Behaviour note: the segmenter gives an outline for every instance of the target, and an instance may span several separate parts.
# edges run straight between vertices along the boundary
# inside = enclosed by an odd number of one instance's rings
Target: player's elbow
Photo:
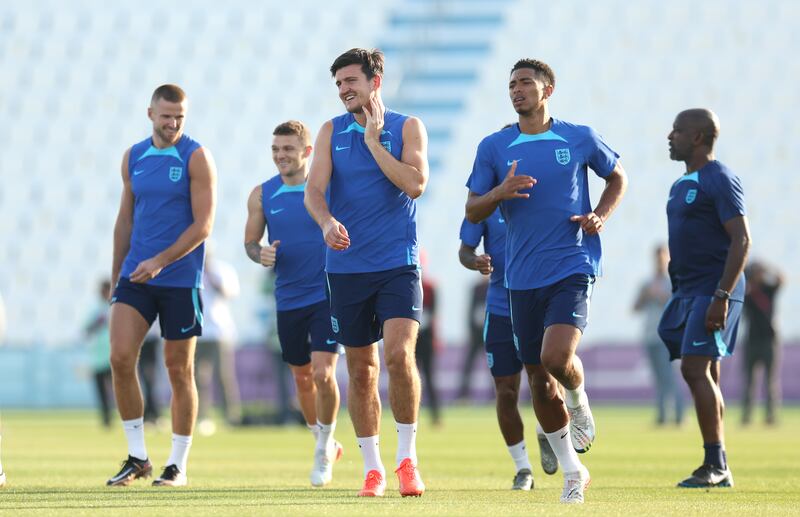
[[[465,217],[467,221],[473,224],[477,224],[481,222],[484,218],[480,215],[478,210],[473,206],[469,203],[467,203],[465,211]]]
[[[741,235],[739,241],[742,248],[745,254],[748,253],[752,245],[752,239],[749,231],[744,231]]]
[[[412,199],[416,199],[420,197],[424,193],[425,189],[425,184],[417,184],[413,185],[406,189],[406,194]]]
[[[209,219],[199,222],[197,228],[198,236],[200,240],[205,240],[209,238],[211,234],[213,225],[213,221]]]

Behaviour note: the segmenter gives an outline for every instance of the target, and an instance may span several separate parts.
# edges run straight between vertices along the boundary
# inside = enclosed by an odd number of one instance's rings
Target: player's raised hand
[[[261,248],[260,257],[260,261],[261,265],[267,267],[271,267],[275,265],[277,253],[277,249],[280,244],[280,240],[274,240],[270,246],[265,246]]]
[[[570,221],[579,223],[584,233],[588,235],[596,235],[602,231],[603,227],[603,220],[598,215],[593,212],[582,215],[574,215],[570,217]]]
[[[379,143],[380,139],[380,136],[384,126],[384,106],[379,97],[375,96],[370,99],[369,104],[369,110],[365,105],[362,109],[366,117],[366,123],[364,139],[368,141],[373,140]]]
[[[349,235],[345,227],[335,219],[332,219],[325,224],[323,231],[326,244],[333,249],[341,251],[347,249],[350,245]]]
[[[492,273],[493,271],[492,259],[490,255],[486,254],[483,254],[475,257],[475,264],[476,268],[481,274],[488,275]]]
[[[515,160],[510,167],[506,176],[502,183],[496,187],[496,192],[499,200],[508,200],[518,198],[529,198],[529,193],[520,193],[521,190],[526,190],[532,188],[538,181],[530,176],[521,174],[517,176],[516,171],[518,161]]]
[[[154,257],[139,263],[134,271],[130,275],[129,280],[133,283],[145,283],[154,278],[159,274],[165,265],[155,257]]]

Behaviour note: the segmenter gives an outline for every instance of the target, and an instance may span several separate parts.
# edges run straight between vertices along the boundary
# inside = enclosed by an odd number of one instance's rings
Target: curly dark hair
[[[538,60],[528,58],[524,58],[517,61],[512,68],[510,74],[519,69],[526,68],[534,70],[539,79],[541,79],[548,85],[555,86],[556,78],[554,73],[550,66],[543,62]]]

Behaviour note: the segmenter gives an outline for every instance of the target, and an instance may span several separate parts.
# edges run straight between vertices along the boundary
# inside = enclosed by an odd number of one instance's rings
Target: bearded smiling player
[[[378,391],[378,340],[383,336],[385,361],[389,376],[389,398],[398,433],[397,468],[400,492],[404,496],[421,496],[425,488],[417,468],[416,437],[420,397],[420,381],[415,358],[415,347],[422,307],[416,223],[416,199],[424,192],[428,179],[427,134],[421,120],[385,109],[381,99],[384,59],[381,51],[355,48],[339,56],[329,68],[347,112],[325,123],[319,131],[305,195],[305,206],[322,229],[327,246],[326,268],[330,300],[332,326],[339,342],[345,346],[349,376],[348,407],[364,461],[365,482],[359,496],[383,496],[386,487],[385,472],[379,453],[379,429],[381,406]],[[330,203],[325,194],[330,186]]]

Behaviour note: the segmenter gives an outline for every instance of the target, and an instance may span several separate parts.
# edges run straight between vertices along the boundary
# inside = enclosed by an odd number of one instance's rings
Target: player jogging
[[[529,378],[536,415],[564,472],[564,487],[561,498],[563,503],[582,503],[584,490],[590,481],[589,473],[575,454],[589,449],[595,436],[595,427],[585,391],[582,363],[575,352],[588,319],[589,302],[595,279],[600,273],[601,248],[598,234],[624,194],[628,180],[615,154],[590,127],[576,125],[549,117],[548,101],[555,87],[555,75],[546,63],[523,58],[512,67],[508,89],[512,104],[519,117],[518,124],[489,135],[479,145],[472,173],[467,184],[470,192],[466,207],[466,218],[474,223],[484,220],[499,206],[507,225],[506,283],[510,294],[510,312],[515,342]],[[588,186],[588,168],[606,180],[606,186],[596,207],[591,209]],[[565,397],[560,394],[559,383],[565,387]]]
[[[325,246],[321,230],[307,212],[303,202],[309,159],[312,149],[308,129],[301,121],[288,121],[277,126],[273,132],[272,157],[279,173],[253,189],[248,200],[248,216],[245,229],[245,248],[250,259],[266,267],[274,267],[276,278],[275,290],[278,333],[283,360],[289,364],[296,384],[299,402],[308,426],[316,438],[313,467],[310,476],[312,486],[323,486],[331,482],[333,463],[342,456],[342,447],[333,437],[339,405],[339,392],[335,374],[338,355],[338,344],[331,329],[329,305],[327,299],[324,267],[325,261]],[[270,245],[260,245],[266,227]]]
[[[474,224],[464,219],[460,232],[461,245],[459,251],[459,261],[468,269],[476,270],[485,275],[491,275],[490,284],[488,289],[483,337],[487,362],[494,381],[496,397],[496,411],[500,429],[517,471],[512,483],[512,490],[531,490],[535,484],[524,438],[524,428],[518,405],[522,365],[515,347],[509,310],[508,291],[504,286],[506,230],[505,220],[498,208],[484,221]],[[558,462],[541,427],[537,423],[537,432],[542,468],[548,474],[554,474],[558,467]],[[483,253],[478,255],[475,248],[483,241]]]

